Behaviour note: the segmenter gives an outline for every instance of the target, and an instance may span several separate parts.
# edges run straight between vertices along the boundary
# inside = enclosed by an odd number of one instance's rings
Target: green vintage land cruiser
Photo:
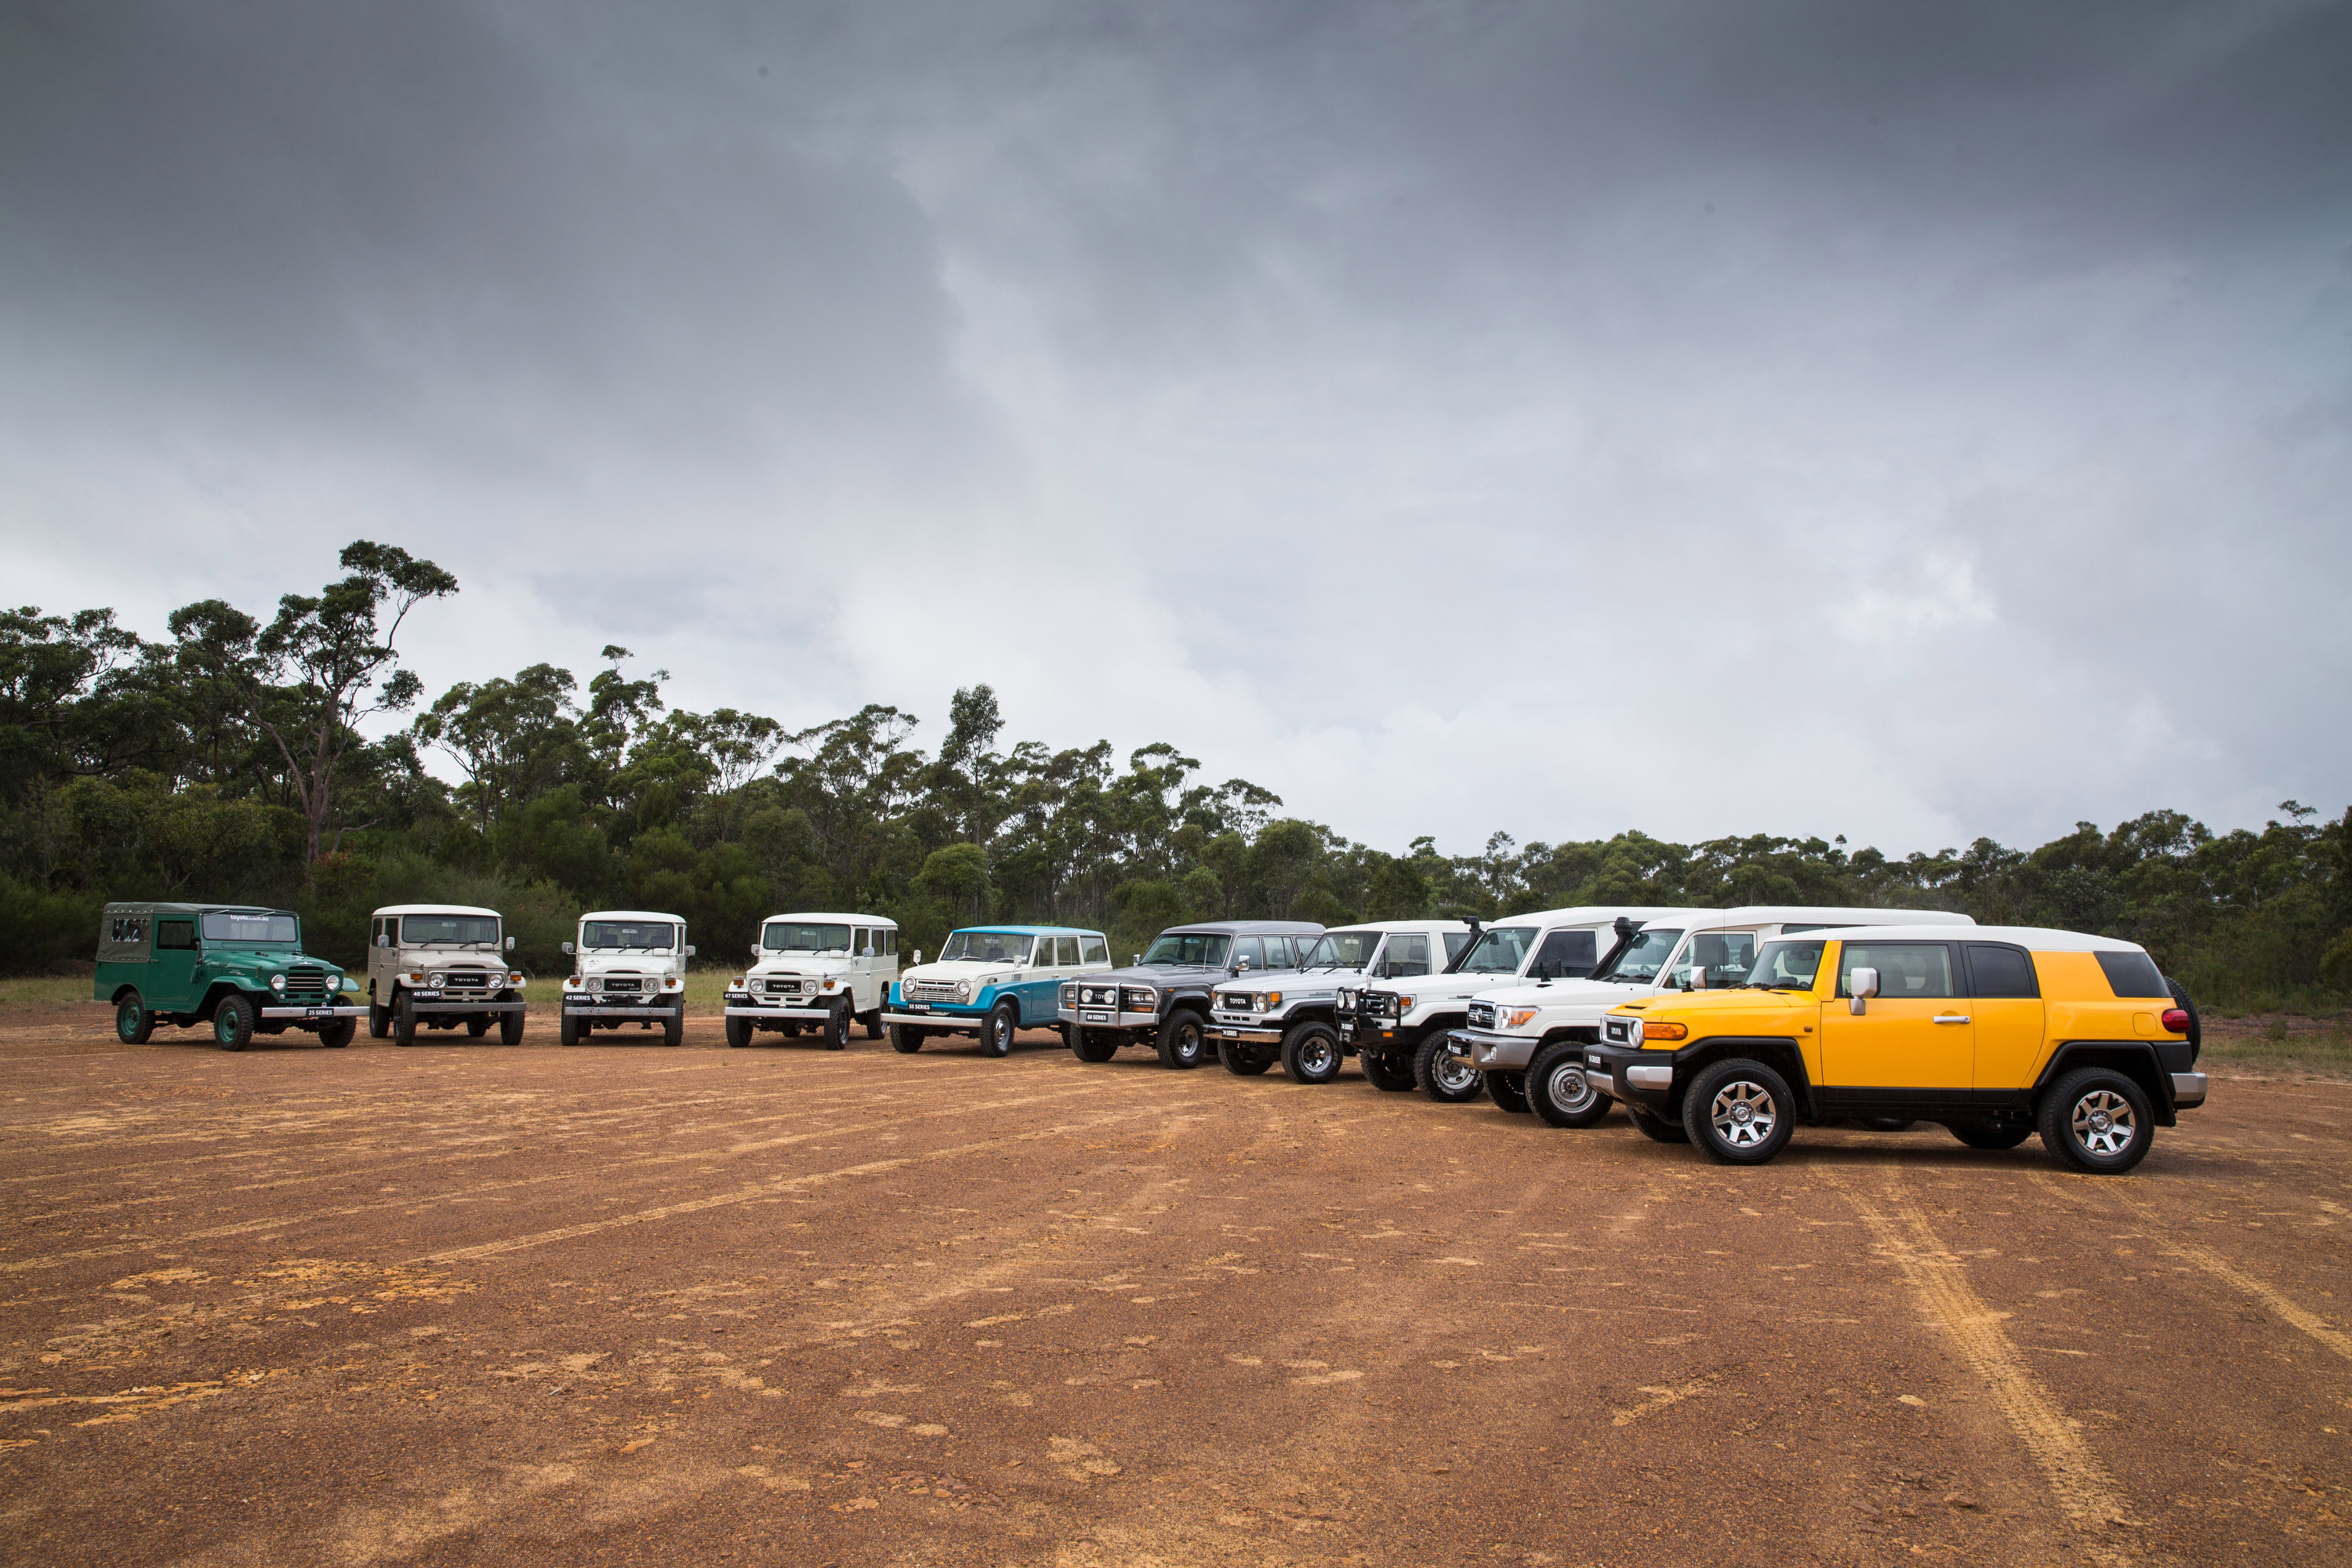
[[[145,1043],[160,1023],[185,1028],[208,1024],[222,1049],[241,1051],[257,1034],[279,1035],[289,1029],[316,1034],[326,1047],[347,1047],[365,1012],[356,984],[338,966],[301,952],[299,917],[289,911],[250,907],[110,902],[102,912],[95,971],[93,999],[115,1005],[117,1036],[126,1043]]]

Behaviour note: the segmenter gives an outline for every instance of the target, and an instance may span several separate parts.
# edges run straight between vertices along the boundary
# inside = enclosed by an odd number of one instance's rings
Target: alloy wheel
[[[1770,1093],[1763,1086],[1741,1078],[1721,1085],[1709,1106],[1709,1121],[1725,1144],[1734,1148],[1751,1148],[1768,1140],[1778,1123],[1778,1113]]]
[[[2074,1106],[2070,1123],[2074,1138],[2086,1152],[2098,1156],[2116,1156],[2126,1152],[2137,1134],[2137,1123],[2132,1106],[2124,1098],[2105,1089],[2096,1089],[2082,1097]]]

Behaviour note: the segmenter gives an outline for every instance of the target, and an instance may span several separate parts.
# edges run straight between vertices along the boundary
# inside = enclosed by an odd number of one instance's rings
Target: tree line
[[[152,641],[121,626],[112,609],[0,611],[0,970],[32,972],[89,958],[101,903],[130,897],[268,903],[299,910],[313,950],[348,963],[362,952],[368,910],[387,902],[446,900],[500,908],[527,965],[551,974],[580,910],[627,906],[683,913],[704,955],[731,963],[768,913],[846,908],[896,918],[906,947],[934,952],[952,925],[987,919],[1103,928],[1123,958],[1167,923],[1210,917],[1291,917],[1329,923],[1432,915],[1484,917],[1577,904],[1822,903],[1955,909],[1987,922],[2049,925],[2130,937],[2214,1003],[2253,1006],[2352,992],[2352,810],[2333,820],[2290,800],[2263,829],[2218,832],[2168,809],[2019,850],[1991,841],[1898,858],[1836,841],[1759,835],[1677,845],[1629,829],[1605,840],[1523,843],[1499,831],[1474,856],[1444,856],[1427,837],[1391,853],[1284,812],[1280,796],[1245,779],[1207,782],[1197,761],[1164,741],[1118,756],[1107,740],[1068,749],[1009,739],[996,694],[984,683],[955,692],[935,747],[918,745],[918,716],[879,704],[803,731],[733,708],[697,713],[667,706],[662,672],[610,646],[588,679],[547,663],[428,695],[402,660],[398,637],[416,606],[459,592],[454,574],[395,547],[361,540],[341,552],[341,574],[313,595],[286,595],[266,619],[214,598],[176,609]]]

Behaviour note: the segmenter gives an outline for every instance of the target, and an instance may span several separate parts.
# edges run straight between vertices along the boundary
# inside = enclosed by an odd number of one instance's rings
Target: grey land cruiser
[[[1123,1046],[1152,1045],[1165,1066],[1189,1070],[1206,1060],[1213,1038],[1209,1019],[1214,989],[1245,972],[1296,969],[1325,928],[1313,922],[1274,921],[1192,922],[1163,931],[1131,967],[1084,977],[1060,986],[1057,1014],[1068,1046],[1082,1061],[1106,1062]]]

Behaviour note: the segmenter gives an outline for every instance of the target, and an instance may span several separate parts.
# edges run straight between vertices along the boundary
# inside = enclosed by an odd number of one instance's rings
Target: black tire
[[[2038,1129],[2045,1148],[2057,1162],[2086,1173],[2120,1175],[2138,1164],[2153,1143],[2153,1111],[2146,1092],[2129,1078],[2110,1069],[2091,1067],[2064,1074],[2045,1092],[2037,1110]]]
[[[1956,1139],[1970,1148],[1990,1151],[2004,1151],[2015,1148],[2034,1133],[2032,1125],[2012,1125],[1961,1124],[1948,1126],[1948,1130]]]
[[[685,1018],[685,1003],[682,995],[677,998],[663,1026],[664,1043],[667,1047],[677,1047],[682,1044]]]
[[[344,1048],[349,1047],[357,1033],[357,1019],[344,1018],[321,1027],[317,1033],[320,1045],[327,1048]]]
[[[392,1009],[388,1006],[379,1006],[375,1005],[371,992],[367,1018],[369,1037],[373,1038],[381,1039],[390,1037],[392,1028]]]
[[[390,1010],[392,1014],[392,1036],[396,1045],[402,1047],[413,1046],[415,1038],[416,1022],[413,1000],[405,991],[396,991]]]
[[[138,994],[134,991],[118,1002],[115,1024],[119,1039],[125,1044],[145,1044],[152,1038],[156,1020]]]
[[[2187,1037],[2190,1048],[2190,1063],[2192,1067],[2201,1051],[2201,1020],[2200,1013],[2185,986],[2179,981],[2168,976],[2165,982],[2176,1005],[2188,1013],[2189,1021]]]
[[[1216,1050],[1221,1065],[1232,1075],[1241,1077],[1263,1075],[1271,1066],[1273,1062],[1255,1047],[1243,1042],[1219,1040]]]
[[[846,1002],[829,1007],[827,1018],[820,1025],[823,1047],[829,1051],[846,1050],[850,1037],[850,1012]]]
[[[1562,1129],[1585,1129],[1603,1120],[1614,1102],[1611,1097],[1593,1089],[1583,1074],[1583,1045],[1571,1039],[1539,1049],[1525,1079],[1528,1108],[1547,1125]]]
[[[502,1045],[519,1046],[524,1038],[529,1016],[524,1009],[518,1007],[499,1016],[499,1034]]]
[[[1451,1057],[1444,1030],[1434,1030],[1421,1042],[1412,1060],[1415,1085],[1425,1096],[1440,1103],[1459,1104],[1476,1099],[1483,1093],[1482,1074],[1468,1063]]]
[[[885,1038],[886,1028],[881,1019],[881,1010],[878,1006],[874,1010],[860,1016],[866,1031],[866,1037],[871,1041]]]
[[[732,1048],[744,1048],[750,1046],[753,1033],[753,1025],[751,1019],[730,1016],[724,1019],[727,1045]]]
[[[1091,1064],[1108,1063],[1115,1056],[1122,1042],[1118,1036],[1096,1032],[1085,1032],[1075,1050],[1080,1061]]]
[[[479,1038],[488,1033],[491,1021],[488,1015],[477,1015],[467,1018],[466,1022],[467,1032],[469,1037]]]
[[[894,1051],[903,1054],[915,1054],[921,1049],[926,1032],[909,1026],[894,1024],[887,1027],[887,1038]]]
[[[1676,1144],[1686,1143],[1689,1140],[1687,1131],[1682,1124],[1656,1115],[1642,1108],[1628,1104],[1627,1110],[1635,1127],[1643,1136],[1656,1142]]]
[[[1280,1045],[1280,1058],[1286,1076],[1297,1085],[1317,1085],[1329,1083],[1338,1078],[1346,1058],[1337,1032],[1326,1024],[1310,1020],[1290,1029]]]
[[[565,1047],[576,1047],[580,1042],[583,1035],[583,1024],[580,1018],[567,1010],[560,1016],[559,1032],[560,1044]],[[730,1030],[736,1021],[730,1019]]]
[[[1060,1025],[1060,1031],[1065,1046],[1074,1056],[1080,1055],[1085,1035],[1084,1029],[1077,1024],[1072,1022]]]
[[[1384,1052],[1366,1050],[1359,1054],[1359,1062],[1365,1078],[1377,1089],[1386,1092],[1406,1092],[1415,1089],[1415,1080],[1409,1062],[1402,1062]]]
[[[1158,1031],[1156,1046],[1159,1057],[1164,1066],[1172,1069],[1188,1070],[1202,1065],[1208,1053],[1207,1036],[1200,1016],[1189,1010],[1179,1010],[1172,1013]]]
[[[1684,1127],[1691,1142],[1717,1163],[1759,1165],[1770,1162],[1788,1143],[1795,1128],[1795,1100],[1785,1079],[1769,1066],[1752,1059],[1736,1058],[1709,1065],[1694,1079],[1685,1097]]]
[[[250,1043],[255,1030],[256,1014],[253,1004],[242,995],[233,994],[219,1002],[214,1016],[215,1039],[223,1050],[241,1051]]]
[[[997,1005],[983,1022],[980,1034],[982,1055],[1000,1058],[1008,1057],[1019,1026],[1018,1010],[1015,1005],[1005,1001]]]
[[[1526,1074],[1515,1071],[1488,1070],[1481,1074],[1484,1090],[1491,1101],[1501,1110],[1515,1114],[1527,1113],[1530,1108],[1526,1088]]]

